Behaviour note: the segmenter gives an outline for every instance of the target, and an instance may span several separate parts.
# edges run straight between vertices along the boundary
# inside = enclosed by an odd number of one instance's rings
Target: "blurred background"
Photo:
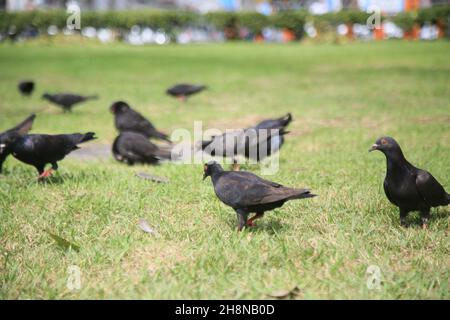
[[[79,35],[83,37],[97,39],[103,42],[124,41],[134,45],[203,42],[220,42],[230,40],[242,40],[260,42],[288,42],[302,40],[325,41],[332,42],[356,39],[369,40],[379,40],[392,38],[433,40],[450,36],[450,0],[130,0],[88,0],[70,1],[48,0],[0,0],[0,40],[19,41],[39,36]],[[75,15],[79,18],[79,24],[74,27]]]

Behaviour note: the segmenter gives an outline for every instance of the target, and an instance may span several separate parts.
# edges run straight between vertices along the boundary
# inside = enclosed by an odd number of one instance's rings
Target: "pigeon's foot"
[[[45,170],[41,175],[40,174],[38,180],[41,181],[42,181],[49,177],[53,174],[54,170],[50,168],[50,169]]]
[[[256,227],[256,223],[252,221],[251,220],[250,218],[247,222],[246,226],[249,227]]]
[[[184,103],[185,101],[186,103],[187,98],[186,100],[186,96],[178,96],[177,98],[179,101]]]
[[[254,216],[247,220],[246,225],[248,227],[256,227],[256,225],[254,221],[255,220],[263,217],[264,216],[264,212],[259,212],[261,213],[256,213]]]
[[[422,225],[422,229],[425,230],[429,229],[428,228],[428,223],[423,223]]]

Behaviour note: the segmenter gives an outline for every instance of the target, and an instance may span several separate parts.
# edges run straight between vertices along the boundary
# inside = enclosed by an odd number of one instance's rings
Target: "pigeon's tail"
[[[173,148],[171,146],[170,148],[164,149],[159,149],[155,154],[156,158],[158,158],[158,160],[168,160],[175,161],[180,159],[179,155],[175,153],[172,152]]]
[[[292,121],[292,117],[291,113],[288,113],[287,115],[281,118],[280,119],[280,120],[282,124],[284,128],[285,127]]]
[[[92,95],[90,96],[86,96],[85,99],[88,100],[98,99],[99,98],[98,95]]]
[[[316,194],[312,194],[309,189],[293,189],[293,195],[288,198],[291,199],[299,199],[312,198],[317,196]]]
[[[172,142],[169,138],[168,135],[161,132],[155,130],[152,134],[153,137],[154,135],[154,137],[165,141],[169,143],[173,143]]]
[[[201,149],[204,150],[211,144],[212,140],[205,140],[201,141]]]

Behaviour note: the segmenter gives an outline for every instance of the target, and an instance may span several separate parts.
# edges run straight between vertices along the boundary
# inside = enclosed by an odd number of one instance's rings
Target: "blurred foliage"
[[[416,21],[417,15],[413,12],[403,12],[399,13],[395,16],[392,19],[393,22],[404,31],[407,32],[411,31],[416,23]]]
[[[247,28],[252,34],[259,34],[266,27],[274,27],[282,29],[287,29],[295,33],[298,40],[302,37],[305,21],[312,21],[320,33],[333,30],[340,24],[365,24],[370,14],[356,10],[348,10],[312,16],[304,10],[290,10],[278,12],[271,16],[266,16],[256,12],[213,12],[203,15],[191,12],[182,11],[138,10],[128,11],[104,11],[100,12],[88,11],[83,11],[81,15],[82,26],[89,26],[97,28],[106,27],[120,29],[129,29],[134,25],[150,27],[156,29],[164,29],[167,33],[183,27],[198,25],[211,25],[220,30],[225,32],[229,39],[237,37],[239,28]],[[43,30],[47,29],[51,24],[61,28],[65,27],[68,14],[62,10],[51,10],[45,11],[37,10],[22,12],[0,12],[0,31],[4,32],[9,30],[12,26],[19,32],[30,26]],[[401,12],[390,19],[405,31],[410,31],[416,23],[423,25],[427,23],[438,24],[443,27],[448,26],[450,15],[450,6],[444,5],[419,10],[415,12]]]
[[[300,10],[298,11],[282,11],[272,16],[271,17],[271,25],[277,28],[287,29],[295,33],[297,39],[300,39],[302,37],[304,29],[304,25],[306,21],[308,14],[305,10]]]

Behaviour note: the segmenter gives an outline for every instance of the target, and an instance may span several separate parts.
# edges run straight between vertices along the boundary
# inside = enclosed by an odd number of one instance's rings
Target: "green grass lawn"
[[[367,153],[368,149],[380,135],[391,135],[399,141],[407,158],[414,164],[428,170],[450,191],[450,42],[387,42],[342,45],[209,44],[205,45],[132,47],[120,45],[34,43],[0,46],[0,130],[7,129],[33,112],[37,113],[33,133],[70,133],[78,131],[95,131],[100,139],[89,144],[111,144],[116,134],[108,108],[115,99],[125,100],[152,120],[159,129],[169,132],[181,127],[193,131],[193,121],[202,120],[204,128],[237,128],[247,126],[265,118],[292,112],[294,119],[280,156],[280,171],[268,178],[289,186],[308,187],[321,196],[312,199],[290,202],[266,215],[255,228],[237,234],[235,213],[216,198],[210,180],[202,181],[203,165],[164,164],[156,167],[130,167],[117,163],[111,158],[90,161],[70,158],[60,162],[60,169],[51,183],[38,183],[36,170],[10,157],[0,178],[0,299],[46,298],[230,299],[265,299],[276,291],[299,287],[299,299],[348,298],[393,299],[450,298],[450,211],[448,207],[433,210],[429,230],[422,231],[418,214],[410,215],[411,228],[400,228],[398,209],[389,203],[382,188],[386,167],[382,153]],[[39,97],[45,92],[69,91],[99,95],[100,99],[77,107],[72,114],[65,114]],[[211,88],[183,105],[163,93],[167,86],[184,81],[208,84]],[[21,98],[15,84],[23,78],[36,79],[38,88],[31,99]],[[381,287],[377,290],[368,290],[366,270],[372,264],[381,269]],[[63,251],[43,229],[49,230],[79,245],[80,251]],[[68,268],[73,265],[81,269],[81,290],[67,289]],[[137,178],[134,173],[144,171],[171,179],[169,184],[157,184]],[[143,233],[138,226],[139,218],[145,218],[158,232],[157,237]],[[257,166],[247,166],[258,174]]]

